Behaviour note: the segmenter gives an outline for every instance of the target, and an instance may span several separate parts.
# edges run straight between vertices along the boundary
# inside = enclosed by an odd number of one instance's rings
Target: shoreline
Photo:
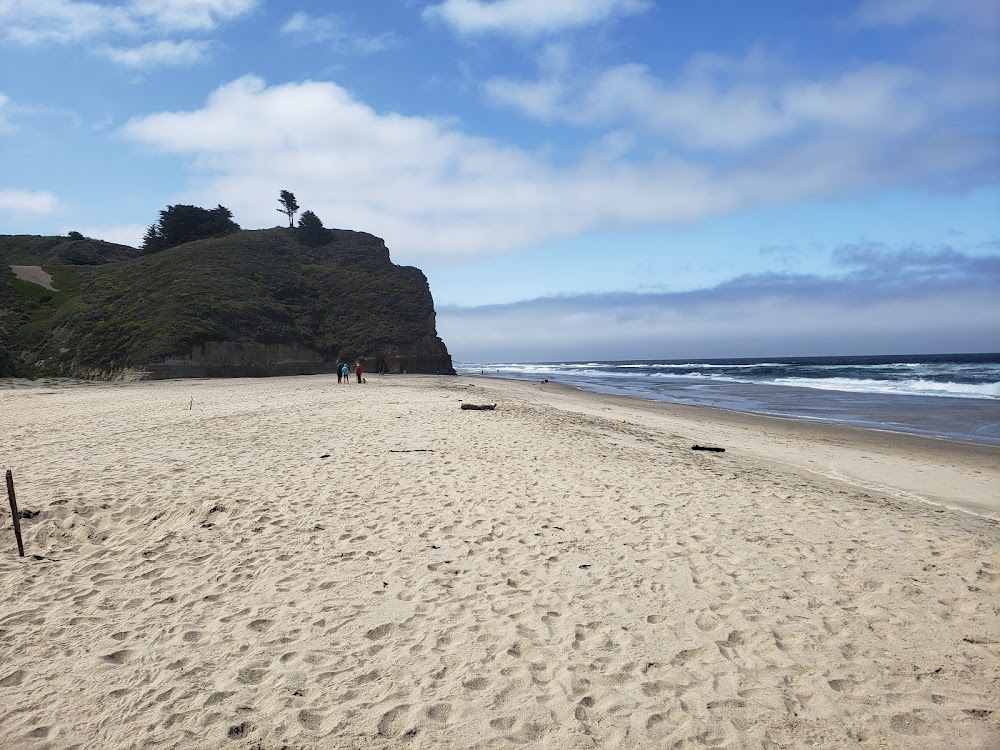
[[[485,378],[407,375],[339,386],[331,376],[63,385],[50,383],[0,389],[0,454],[14,474],[27,557],[17,558],[9,522],[0,529],[0,735],[10,750],[265,748],[500,750],[507,748],[832,747],[908,750],[916,744],[974,750],[1000,742],[1000,558],[1000,522],[984,516],[913,501],[905,487],[917,480],[954,502],[997,478],[998,463],[939,441],[911,439],[580,392],[568,387]],[[840,477],[876,471],[878,489],[829,477],[832,467]],[[721,454],[690,450],[693,444],[724,446]],[[498,404],[493,411],[462,410],[464,404]]]
[[[536,382],[543,378],[588,392],[666,403],[695,406],[702,405],[736,412],[903,433],[948,440],[1000,447],[1000,398],[975,398],[968,396],[934,396],[924,393],[886,392],[816,387],[805,383],[791,384],[747,381],[679,378],[671,385],[653,380],[620,378],[617,371],[608,380],[575,374],[572,370],[534,373],[524,373],[460,368],[467,375]]]

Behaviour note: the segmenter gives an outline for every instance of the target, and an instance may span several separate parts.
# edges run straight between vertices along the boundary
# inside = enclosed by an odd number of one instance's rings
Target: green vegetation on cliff
[[[370,234],[341,230],[324,230],[329,242],[318,246],[303,245],[291,229],[247,231],[187,243],[151,255],[86,267],[53,264],[51,250],[61,238],[35,238],[19,244],[3,237],[0,273],[0,374],[11,375],[12,364],[23,374],[106,376],[130,368],[139,369],[166,358],[190,356],[192,349],[210,341],[295,347],[317,353],[325,363],[366,358],[375,363],[426,371],[451,371],[450,357],[435,333],[433,303],[424,275],[418,269],[393,265],[383,242]],[[13,278],[6,265],[42,265],[52,276],[57,292]],[[407,358],[419,349],[423,358]]]
[[[140,256],[141,252],[137,248],[94,239],[84,238],[25,235],[0,235],[0,270],[9,265],[97,265],[132,259]],[[79,235],[75,231],[71,235]]]

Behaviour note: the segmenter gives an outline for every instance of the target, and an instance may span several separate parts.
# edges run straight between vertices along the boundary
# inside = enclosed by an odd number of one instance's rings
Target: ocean
[[[496,377],[525,380],[546,379],[586,390],[657,401],[713,406],[736,411],[852,425],[990,445],[1000,445],[1000,354],[932,355],[769,358],[754,359],[658,360],[524,363],[456,363],[458,374],[485,374]]]

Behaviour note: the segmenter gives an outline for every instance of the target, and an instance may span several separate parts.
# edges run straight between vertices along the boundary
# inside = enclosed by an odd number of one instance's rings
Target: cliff
[[[367,233],[328,229],[329,243],[316,247],[303,246],[287,228],[239,232],[224,237],[191,242],[156,254],[128,258],[109,251],[107,263],[94,256],[88,266],[50,264],[52,243],[35,242],[47,255],[9,251],[0,237],[0,262],[29,266],[34,260],[52,275],[55,292],[13,277],[6,265],[0,268],[0,374],[53,375],[105,379],[289,375],[333,372],[338,363],[361,361],[367,371],[454,373],[447,349],[436,333],[434,307],[427,281],[420,269],[394,265],[382,240]]]

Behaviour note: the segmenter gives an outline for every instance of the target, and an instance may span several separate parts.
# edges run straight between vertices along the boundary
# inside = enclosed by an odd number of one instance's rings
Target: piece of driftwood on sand
[[[498,404],[478,404],[462,403],[460,408],[463,410],[494,410]]]
[[[16,540],[20,557],[24,557],[24,549],[15,494],[12,472],[11,470],[6,470],[6,481],[8,494]]]

